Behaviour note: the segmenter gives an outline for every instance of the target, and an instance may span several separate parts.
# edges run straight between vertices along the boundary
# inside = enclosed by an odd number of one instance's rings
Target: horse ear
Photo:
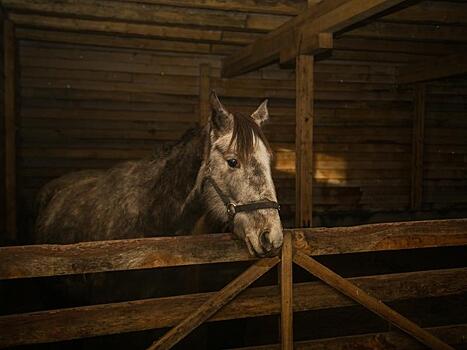
[[[231,128],[232,128],[233,124],[232,116],[230,114],[224,107],[218,98],[214,90],[212,90],[210,94],[210,103],[212,112],[210,121],[212,128],[218,131],[225,132]]]
[[[260,125],[267,120],[268,120],[269,116],[267,105],[268,101],[266,98],[257,109],[251,116],[256,122],[259,126]]]

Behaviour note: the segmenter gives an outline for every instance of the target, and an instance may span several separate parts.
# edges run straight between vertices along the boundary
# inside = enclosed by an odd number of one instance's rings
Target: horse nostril
[[[265,252],[269,252],[272,250],[273,246],[269,236],[270,236],[270,232],[268,231],[264,231],[260,234],[259,239],[260,243],[262,247]]]

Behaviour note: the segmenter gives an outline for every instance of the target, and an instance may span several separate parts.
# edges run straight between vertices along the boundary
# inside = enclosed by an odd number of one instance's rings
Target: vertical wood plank
[[[6,240],[14,241],[16,237],[16,215],[17,217],[16,208],[16,121],[15,100],[16,102],[15,89],[15,50],[16,52],[15,43],[14,24],[9,20],[5,20],[3,29],[4,41],[4,124],[5,136],[4,140],[5,144],[5,189],[6,229]]]
[[[313,133],[313,87],[314,83],[313,78],[314,64],[314,60],[313,56],[303,55],[299,55],[296,60],[296,139],[295,143],[296,153],[296,212],[295,221],[296,227],[311,227],[312,223],[312,155]]]
[[[200,64],[199,99],[199,122],[201,126],[205,125],[209,118],[211,111],[210,112],[209,96],[211,88],[210,85],[211,66],[207,63]]]
[[[283,242],[280,270],[281,302],[281,346],[282,350],[293,350],[293,284],[292,261],[292,240],[290,232],[286,232],[284,236],[284,244]]]
[[[423,192],[423,169],[424,135],[425,104],[426,90],[426,84],[417,84],[414,93],[414,108],[413,123],[412,146],[411,186],[411,209],[416,210],[421,209]]]

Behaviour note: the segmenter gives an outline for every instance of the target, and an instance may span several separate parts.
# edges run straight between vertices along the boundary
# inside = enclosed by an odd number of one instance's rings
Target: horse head
[[[208,127],[209,131],[209,140],[206,153],[204,177],[202,186],[205,203],[210,214],[216,219],[229,225],[235,234],[245,241],[250,253],[259,256],[268,256],[276,254],[282,245],[283,239],[282,227],[279,215],[275,188],[271,174],[271,164],[272,152],[260,126],[268,119],[267,99],[250,115],[233,114],[226,110],[213,91],[210,97],[212,112]]]

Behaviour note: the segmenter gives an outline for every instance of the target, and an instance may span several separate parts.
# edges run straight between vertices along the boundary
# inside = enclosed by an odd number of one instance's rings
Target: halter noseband
[[[210,183],[226,207],[227,213],[230,219],[232,221],[237,213],[242,212],[253,211],[261,209],[273,209],[280,210],[280,206],[277,202],[268,200],[264,200],[251,202],[244,204],[237,205],[230,201],[229,197],[223,192],[217,184],[210,176],[204,178],[203,184],[203,188],[206,182]]]

